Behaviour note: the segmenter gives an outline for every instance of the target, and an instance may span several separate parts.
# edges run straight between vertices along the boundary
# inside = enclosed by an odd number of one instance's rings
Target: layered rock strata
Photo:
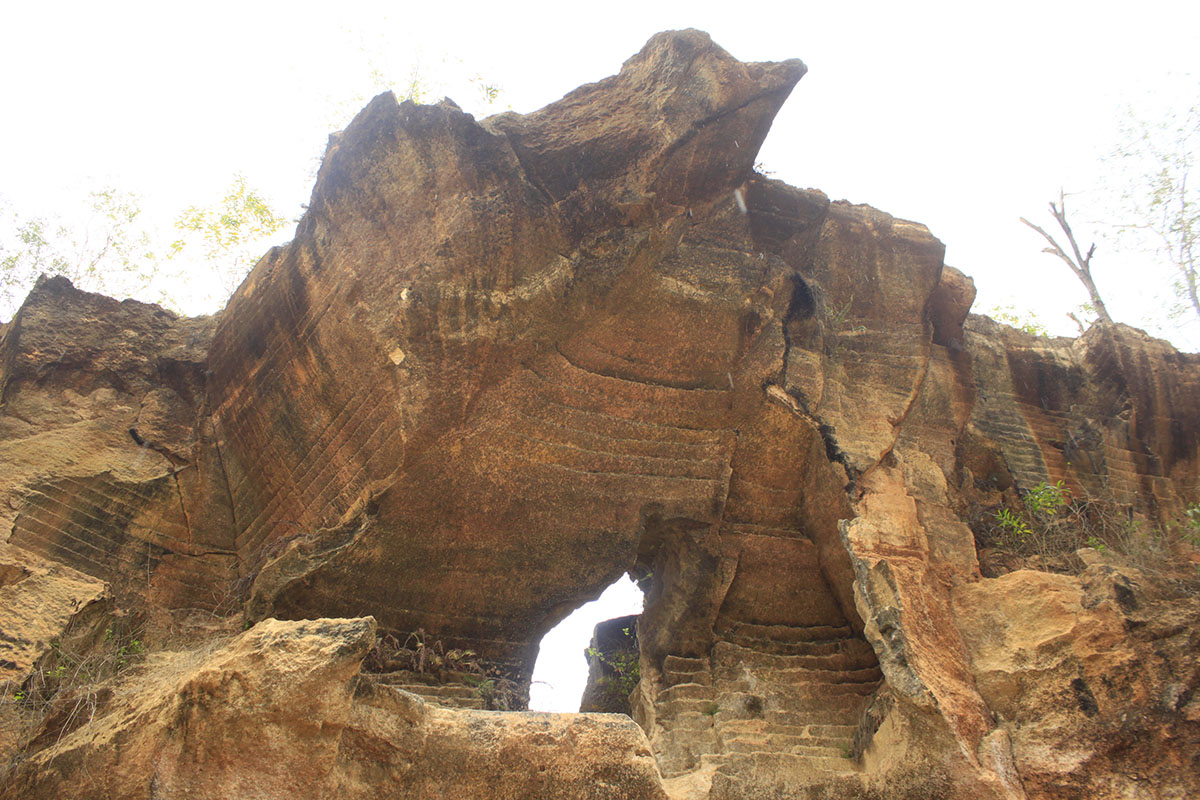
[[[21,766],[9,796],[76,798],[117,797],[186,797],[219,800],[236,796],[376,798],[380,797],[539,798],[666,800],[652,756],[639,729],[627,717],[452,711],[429,705],[413,694],[353,678],[375,637],[373,619],[267,622],[206,650],[155,654],[148,670],[117,682],[113,693],[119,695],[84,725],[48,745]],[[75,779],[64,782],[62,771],[69,770]]]
[[[219,656],[190,651],[146,661],[146,689],[123,707],[153,724],[79,728],[16,772],[14,797],[57,791],[82,770],[135,776],[128,797],[164,791],[213,796],[247,786],[241,760],[212,743],[227,735],[278,766],[263,796],[353,793],[347,786],[383,781],[383,796],[436,796],[452,783],[500,797],[1071,797],[1182,796],[1200,791],[1193,654],[1199,613],[1193,590],[1113,562],[1073,575],[981,573],[972,521],[1017,491],[1059,481],[1077,496],[1100,496],[1136,523],[1166,525],[1199,497],[1200,360],[1124,326],[1097,327],[1076,341],[1035,339],[968,315],[975,289],[925,227],[755,175],[752,165],[773,117],[805,70],[802,63],[742,64],[695,30],[657,35],[613,77],[579,89],[538,112],[476,120],[448,101],[425,107],[381,94],[332,140],[294,242],[266,254],[217,318],[193,320],[76,291],[59,279],[40,282],[0,343],[0,492],[8,545],[108,584],[116,603],[158,620],[166,649],[178,613],[240,609],[256,627]],[[358,671],[373,625],[479,658],[526,686],[542,633],[627,571],[649,589],[638,627],[641,678],[631,708],[644,734],[612,717],[546,718],[431,708]],[[278,716],[294,694],[337,688],[295,718]],[[542,778],[505,766],[544,744]],[[1152,740],[1166,767],[1138,767],[1141,742]],[[244,672],[250,706],[234,702],[228,676]],[[161,767],[139,757],[155,740],[172,754]],[[352,618],[280,628],[268,619]],[[557,761],[570,741],[582,743],[577,765]],[[277,737],[252,742],[259,725],[281,726]],[[311,669],[290,686],[269,676]],[[420,691],[424,677],[390,680]]]

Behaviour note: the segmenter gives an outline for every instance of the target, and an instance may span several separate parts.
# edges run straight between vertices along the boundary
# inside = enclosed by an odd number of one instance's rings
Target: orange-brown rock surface
[[[234,797],[398,797],[611,799],[666,800],[652,756],[637,725],[624,716],[504,713],[441,709],[406,692],[356,679],[360,663],[374,642],[373,619],[284,622],[269,619],[240,635],[195,651],[154,653],[143,670],[116,682],[111,693],[118,695],[85,724],[42,749],[23,764],[11,788],[16,796],[69,798],[126,797],[184,797],[217,800]]]
[[[1123,326],[1096,327],[1078,340],[1037,339],[968,315],[975,289],[925,227],[755,175],[754,159],[776,113],[806,69],[800,62],[742,64],[695,30],[657,35],[618,73],[534,113],[475,120],[448,101],[426,107],[380,95],[330,145],[295,240],[265,255],[217,318],[183,320],[154,307],[84,294],[60,279],[40,282],[0,342],[0,517],[11,552],[144,622],[149,656],[114,677],[86,724],[37,728],[10,746],[20,756],[5,778],[13,796],[226,796],[473,797],[872,798],[1183,797],[1200,792],[1196,586],[1103,552],[1055,573],[981,565],[980,520],[1043,482],[1102,501],[1133,528],[1166,527],[1200,496],[1200,359]],[[526,687],[542,633],[626,571],[648,588],[638,628],[641,680],[629,703],[640,729],[621,716],[552,717],[428,706],[360,667],[377,625],[398,643],[441,661],[438,681]],[[5,607],[2,630],[44,640],[4,659],[11,687],[29,681],[58,633],[31,634],[33,599]],[[67,631],[74,611],[55,599],[47,630]],[[221,621],[236,613],[253,629],[230,641]],[[430,686],[428,697],[457,698],[452,686]]]

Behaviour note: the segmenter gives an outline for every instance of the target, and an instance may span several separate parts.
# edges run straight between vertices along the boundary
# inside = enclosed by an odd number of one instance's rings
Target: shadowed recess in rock
[[[592,653],[595,647],[594,630],[618,615],[633,615],[628,619],[636,619],[643,609],[643,593],[627,575],[623,577],[605,590],[596,601],[583,604],[544,636],[541,641],[537,661],[533,672],[529,708],[536,711],[575,712],[581,709],[581,698],[589,687],[589,668],[595,659]],[[623,665],[630,669],[626,677],[636,674],[637,653],[635,647],[632,659],[624,661]],[[625,700],[624,713],[628,713],[628,693],[633,690],[630,684]]]

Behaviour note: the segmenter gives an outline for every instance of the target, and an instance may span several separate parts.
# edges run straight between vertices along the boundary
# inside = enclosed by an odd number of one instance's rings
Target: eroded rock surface
[[[492,713],[441,709],[405,692],[356,678],[361,661],[374,642],[375,623],[369,619],[265,622],[213,649],[155,654],[147,666],[115,683],[110,701],[93,719],[24,761],[9,778],[10,797],[123,798],[189,797],[216,800],[239,796],[376,798],[397,797],[630,799],[665,800],[653,758],[641,730],[625,716]]]
[[[212,607],[225,591],[219,587],[237,577],[230,509],[220,458],[209,434],[212,425],[198,414],[205,394],[206,353],[215,325],[215,318],[182,319],[156,306],[128,300],[121,302],[75,289],[65,278],[41,279],[6,330],[0,346],[0,397],[4,408],[0,418],[0,521],[9,543],[108,582],[122,602]]]
[[[1200,496],[1200,359],[1124,326],[1099,326],[1077,340],[1032,338],[969,314],[975,288],[924,226],[755,175],[754,156],[804,65],[740,63],[696,30],[657,35],[614,76],[575,91],[541,111],[477,121],[448,101],[425,107],[381,94],[331,143],[294,241],[265,255],[217,319],[183,320],[152,307],[84,294],[57,279],[41,283],[3,335],[0,513],[10,543],[110,584],[116,601],[160,620],[162,648],[113,732],[88,725],[34,756],[17,774],[29,798],[90,765],[202,797],[245,788],[244,757],[275,759],[266,796],[348,796],[372,782],[399,796],[523,797],[852,798],[1182,797],[1200,791],[1197,697],[1195,584],[1111,563],[1064,575],[981,567],[976,535],[982,516],[1044,481],[1105,502],[1131,524],[1166,526]],[[627,571],[647,586],[647,608],[637,623],[641,679],[630,706],[643,733],[613,717],[556,718],[430,707],[358,671],[373,628],[365,622],[261,623],[218,654],[194,649],[167,653],[179,611],[242,609],[248,621],[372,616],[385,631],[450,661],[477,658],[524,689],[543,632]],[[184,746],[197,709],[179,706],[201,684],[213,693],[195,736],[244,742],[245,752]],[[169,753],[160,767],[132,756],[156,742]],[[234,661],[247,664],[244,699],[228,683]],[[275,717],[295,694],[303,715]],[[513,759],[531,759],[545,770],[514,772]],[[1152,740],[1160,766],[1139,764]],[[252,736],[268,720],[278,736]]]

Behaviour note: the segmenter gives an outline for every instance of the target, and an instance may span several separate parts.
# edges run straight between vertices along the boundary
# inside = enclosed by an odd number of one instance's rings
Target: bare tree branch
[[[1064,195],[1061,189],[1058,205],[1052,201],[1049,205],[1051,212],[1065,235],[1075,257],[1073,259],[1048,232],[1039,226],[1022,217],[1021,222],[1037,232],[1051,245],[1042,251],[1056,256],[1064,261],[1088,291],[1092,305],[1102,323],[1112,324],[1113,320],[1108,313],[1092,277],[1090,262],[1096,250],[1094,242],[1089,248],[1086,255],[1082,253],[1072,230],[1067,220]]]
[[[1081,336],[1086,332],[1086,329],[1082,322],[1076,314],[1072,312],[1068,312],[1067,315],[1076,325]]]

